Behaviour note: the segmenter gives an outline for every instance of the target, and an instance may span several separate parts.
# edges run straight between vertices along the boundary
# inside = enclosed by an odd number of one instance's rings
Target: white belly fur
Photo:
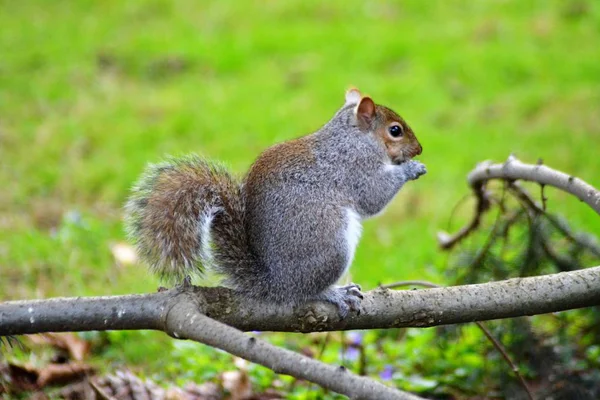
[[[345,237],[347,245],[347,264],[345,268],[344,272],[345,274],[352,263],[356,248],[358,244],[361,234],[362,228],[360,215],[353,210],[349,208],[346,209],[347,216],[347,220],[345,232]]]

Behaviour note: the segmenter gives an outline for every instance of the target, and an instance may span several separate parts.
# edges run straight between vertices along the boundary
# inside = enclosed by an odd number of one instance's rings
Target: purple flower
[[[352,331],[347,334],[347,336],[350,345],[354,345],[356,346],[361,344],[362,342],[363,336],[363,332],[357,331]]]
[[[393,373],[394,371],[392,366],[388,364],[387,364],[379,375],[382,380],[387,381],[392,379]]]
[[[359,358],[359,349],[353,346],[349,346],[346,351],[344,355],[344,358],[347,360],[353,361]]]

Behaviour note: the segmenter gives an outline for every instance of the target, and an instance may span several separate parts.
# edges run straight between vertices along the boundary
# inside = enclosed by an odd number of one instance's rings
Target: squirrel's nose
[[[422,152],[422,146],[419,144],[418,144],[414,151],[413,155],[411,156],[414,157],[421,154]]]

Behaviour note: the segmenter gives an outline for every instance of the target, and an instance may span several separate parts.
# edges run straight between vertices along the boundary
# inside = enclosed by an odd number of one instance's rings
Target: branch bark
[[[354,398],[399,399],[419,399],[415,396],[394,390],[374,381],[246,336],[233,327],[244,330],[298,331],[302,332],[401,327],[423,327],[547,313],[600,304],[600,266],[592,268],[550,275],[482,284],[413,291],[393,291],[381,288],[367,293],[361,307],[361,313],[339,321],[336,307],[323,303],[316,303],[294,308],[259,303],[238,297],[231,290],[223,288],[180,287],[152,294],[87,298],[59,298],[43,300],[0,302],[0,336],[47,332],[72,331],[150,329],[163,331],[174,337],[193,339],[258,363],[275,371],[311,381]]]
[[[162,331],[176,338],[191,339],[223,350],[267,367],[278,373],[293,375],[354,398],[399,399],[415,400],[419,397],[392,389],[370,379],[357,376],[342,368],[333,367],[243,334],[240,330],[256,330],[304,332],[403,327],[426,327],[555,312],[600,304],[600,266],[592,268],[550,275],[474,285],[398,292],[380,288],[365,294],[360,313],[340,321],[336,308],[326,303],[314,303],[294,308],[256,302],[241,298],[229,289],[185,286],[152,294],[85,298],[59,298],[43,300],[0,302],[0,337],[31,333],[73,331],[149,329]],[[527,180],[557,187],[578,197],[600,214],[600,192],[585,182],[542,165],[527,165],[511,156],[505,164],[479,164],[467,177],[478,199],[473,222],[453,237],[446,234],[440,236],[441,245],[448,248],[478,227],[481,215],[490,207],[485,192],[485,184],[489,179]]]
[[[547,185],[552,186],[571,194],[575,196],[587,204],[600,215],[600,191],[581,179],[574,177],[541,164],[532,165],[523,163],[513,156],[510,156],[506,162],[501,164],[494,164],[487,162],[479,164],[474,170],[470,172],[467,179],[472,188],[490,179],[521,180],[536,182],[542,185]]]
[[[236,296],[234,292],[225,288],[191,287],[183,293],[192,292],[198,310],[209,317],[244,331],[276,331],[299,332],[331,331],[357,329],[381,329],[397,327],[424,327],[540,314],[598,305],[600,304],[600,266],[581,270],[526,278],[518,278],[490,283],[407,291],[394,291],[381,288],[365,293],[360,315],[353,314],[340,321],[336,308],[326,303],[314,303],[293,308],[256,302]],[[14,301],[0,303],[0,336],[47,332],[137,329],[171,330],[166,324],[166,315],[175,303],[187,301],[179,287],[167,291],[143,295],[79,298],[60,298],[44,300]]]
[[[166,331],[174,337],[191,339],[223,350],[248,360],[265,366],[277,373],[291,375],[297,378],[307,380],[339,393],[345,394],[354,399],[383,399],[416,400],[423,398],[411,394],[393,389],[371,379],[356,375],[342,367],[335,367],[282,348],[277,347],[266,342],[246,335],[240,331],[206,316],[200,312],[195,303],[196,296],[188,292],[188,301],[177,301],[166,315],[165,324]]]
[[[523,163],[511,155],[505,163],[494,164],[488,161],[480,163],[469,173],[467,180],[476,198],[475,210],[471,222],[452,235],[445,232],[439,232],[437,236],[438,242],[442,249],[449,249],[474,231],[479,225],[483,214],[489,209],[490,202],[484,187],[488,181],[494,179],[501,179],[511,182],[517,180],[524,180],[538,183],[542,185],[550,185],[573,195],[585,202],[600,215],[600,191],[581,179],[574,177],[541,164],[532,165]]]
[[[316,303],[294,308],[259,303],[238,297],[229,289],[222,288],[180,287],[152,294],[87,298],[59,298],[43,300],[0,302],[0,336],[47,332],[72,331],[150,329],[163,331],[174,337],[193,339],[258,363],[275,371],[311,381],[354,398],[399,399],[419,399],[414,395],[394,390],[374,381],[246,336],[233,327],[243,330],[298,331],[302,332],[402,327],[423,327],[538,314],[596,305],[600,304],[600,266],[594,268],[536,277],[514,279],[492,283],[410,291],[396,291],[380,288],[367,293],[361,307],[361,313],[340,321],[336,308],[326,303]]]
[[[546,313],[600,304],[600,266],[594,268],[529,278],[522,278],[490,283],[413,291],[393,291],[382,288],[366,293],[361,308],[361,313],[339,321],[336,307],[322,303],[315,303],[293,309],[250,301],[238,297],[230,290],[223,288],[180,287],[152,294],[88,298],[64,298],[0,303],[0,336],[47,332],[129,329],[151,329],[164,331],[174,337],[193,339],[265,366],[275,371],[308,380],[354,398],[393,399],[419,399],[414,395],[394,390],[374,381],[247,336],[233,327],[243,330],[298,331],[305,332],[333,330],[403,327],[422,327]]]

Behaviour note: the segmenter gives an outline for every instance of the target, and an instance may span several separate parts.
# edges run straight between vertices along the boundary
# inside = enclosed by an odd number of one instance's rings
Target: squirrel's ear
[[[362,97],[358,89],[354,88],[350,88],[350,89],[346,91],[345,100],[345,106],[350,105],[355,105],[359,103]]]
[[[364,129],[370,127],[371,123],[375,117],[376,111],[376,107],[374,101],[369,97],[363,97],[360,102],[355,109],[355,115],[360,127]]]

